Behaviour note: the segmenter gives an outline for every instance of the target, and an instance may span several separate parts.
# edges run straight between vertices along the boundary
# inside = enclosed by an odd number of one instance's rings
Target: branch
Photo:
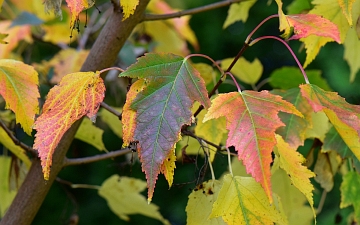
[[[214,147],[219,151],[222,150],[222,147],[211,142],[205,139],[199,137],[192,132],[188,130],[182,130],[182,134],[188,136],[192,137],[200,141],[202,141],[209,145],[213,146]]]
[[[129,153],[132,151],[131,146],[114,151],[109,152],[104,154],[101,154],[93,156],[81,158],[71,159],[65,158],[64,160],[63,167],[69,166],[80,165],[95,162],[100,161],[106,159],[118,157]]]
[[[35,157],[39,156],[38,155],[37,151],[32,148],[24,143],[17,139],[11,130],[5,125],[3,121],[0,120],[0,125],[11,139],[15,145],[19,146],[25,150],[29,152]]]
[[[236,3],[244,1],[245,0],[226,0],[222,1],[207,5],[191,9],[180,11],[174,13],[164,14],[145,14],[145,15],[142,21],[147,21],[164,20],[168,19],[177,18],[188,15],[191,15],[203,12],[208,11],[222,7],[228,6],[234,3]]]
[[[120,121],[122,118],[122,113],[119,112],[110,106],[105,103],[106,102],[101,102],[101,103],[100,105],[111,113],[118,117]]]

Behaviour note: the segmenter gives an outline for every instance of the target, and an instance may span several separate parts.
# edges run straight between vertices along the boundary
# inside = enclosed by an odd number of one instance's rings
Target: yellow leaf
[[[253,62],[251,62],[247,61],[244,57],[241,57],[236,63],[232,69],[231,72],[234,76],[243,82],[248,84],[252,84],[253,85],[257,83],[261,76],[263,71],[263,67],[260,61],[256,57]],[[233,60],[233,58],[229,58],[221,61],[221,69],[226,70],[230,65]]]
[[[8,42],[3,40],[8,36],[8,34],[0,33],[0,44],[8,44]]]
[[[316,138],[322,141],[326,138],[325,137],[326,134],[329,130],[331,126],[331,125],[329,122],[329,120],[324,112],[316,112],[318,113],[312,112],[311,115],[311,121],[307,121],[313,126],[309,126],[307,130],[306,129],[305,139],[310,138]],[[308,119],[307,117],[304,118]]]
[[[353,24],[352,17],[352,9],[353,3],[356,1],[354,0],[338,0],[338,2],[342,10],[342,11],[346,18],[350,26],[354,25]]]
[[[360,67],[360,41],[355,30],[353,29],[349,29],[346,38],[344,42],[344,58],[348,63],[350,67],[350,82],[352,82],[355,80],[356,74],[359,71]]]
[[[311,14],[315,14],[320,15],[328,19],[332,22],[336,24],[339,30],[340,34],[340,39],[342,43],[344,42],[347,32],[350,27],[348,22],[341,10],[339,6],[338,0],[315,0],[311,2],[316,6],[308,13]],[[307,56],[304,64],[304,68],[308,66],[315,58],[319,51],[321,47],[325,45],[326,43],[334,41],[333,39],[327,37],[323,37],[312,35],[308,37],[299,39],[305,44],[306,52]]]
[[[95,126],[88,118],[84,118],[75,136],[75,138],[76,138],[93,146],[99,150],[101,151],[103,150],[107,151],[102,140],[103,130]]]
[[[123,17],[122,21],[130,17],[129,16],[134,14],[136,8],[139,3],[139,0],[120,0],[120,6],[122,7],[123,11]]]
[[[104,181],[98,192],[100,196],[104,198],[107,202],[111,210],[118,216],[125,221],[129,221],[129,215],[136,214],[140,214],[160,221],[164,224],[170,224],[167,220],[162,217],[158,210],[158,206],[152,203],[148,204],[145,197],[139,193],[145,190],[146,186],[146,182],[138,179],[126,177],[120,177],[117,175],[113,175]]]
[[[11,110],[15,112],[16,118],[16,122],[20,123],[25,132],[29,135],[31,135],[32,129],[34,122],[35,116],[39,111],[39,106],[38,99],[40,96],[38,88],[38,74],[33,67],[23,63],[24,62],[19,61],[4,59],[0,59],[0,95],[5,99],[6,103],[6,108]]]
[[[108,110],[101,108],[99,112],[99,115],[102,121],[106,123],[109,127],[118,137],[122,138],[122,123],[120,119],[110,112]],[[121,112],[123,108],[111,107],[120,112]]]
[[[314,217],[316,217],[316,213],[313,206],[314,204],[312,190],[313,192],[314,188],[310,181],[310,178],[316,175],[306,167],[302,165],[305,161],[305,159],[300,153],[296,151],[296,149],[290,147],[283,139],[280,135],[276,135],[277,144],[277,148],[274,149],[275,154],[279,156],[280,162],[280,166],[290,177],[292,184],[302,192],[306,197],[312,209]]]
[[[93,6],[95,2],[94,0],[66,0],[67,5],[69,8],[72,16],[70,24],[70,28],[74,28],[75,22],[79,17],[80,12],[89,8]]]
[[[175,161],[176,163],[175,149],[171,150],[168,155],[164,161],[165,162],[161,165],[161,169],[160,170],[162,174],[164,174],[165,177],[168,182],[170,188],[171,187],[173,183],[174,169],[176,168]]]
[[[275,0],[278,6],[279,24],[279,30],[285,32],[281,35],[288,38],[291,33],[291,28],[290,24],[289,24],[285,14],[283,13],[282,8],[282,4],[283,4],[281,0]]]
[[[29,167],[30,169],[31,162],[25,151],[19,146],[14,144],[14,143],[11,138],[10,138],[2,127],[0,127],[0,143],[6,147],[9,150],[17,157],[24,162],[28,169]]]
[[[1,219],[4,215],[7,209],[10,205],[16,194],[16,191],[12,190],[10,190],[9,182],[9,178],[11,163],[11,159],[10,157],[2,156],[0,154],[0,197],[1,195],[0,204],[0,217]]]
[[[276,206],[270,204],[269,199],[260,184],[255,181],[252,177],[233,177],[229,174],[224,176],[223,185],[220,190],[218,197],[214,204],[210,218],[220,217],[221,216],[228,225],[247,224],[271,224],[275,223],[280,224],[287,224],[286,219],[282,217],[281,213],[274,207]]]
[[[255,4],[256,0],[249,0],[247,1],[243,1],[239,3],[231,4],[230,8],[229,8],[227,17],[223,25],[223,29],[227,28],[230,25],[238,21],[241,21],[246,22],[246,20],[247,20],[250,8]]]
[[[217,218],[208,218],[211,213],[213,205],[217,198],[221,187],[221,182],[217,180],[214,181],[207,181],[199,185],[192,191],[188,198],[189,198],[186,208],[187,218],[187,225],[226,225],[226,224],[221,217]]]
[[[306,204],[307,200],[305,196],[292,184],[289,177],[284,170],[277,170],[271,177],[273,192],[278,194],[280,196],[282,205],[286,206],[283,208],[288,219],[288,225],[313,225],[313,213],[311,208]]]
[[[209,84],[213,84],[215,85],[217,81],[218,73],[215,71],[214,71],[213,67],[208,64],[204,63],[194,63],[196,64],[192,64],[195,69],[199,72],[201,76],[204,80],[205,81],[205,85],[208,86]],[[196,107],[195,111],[197,109]]]

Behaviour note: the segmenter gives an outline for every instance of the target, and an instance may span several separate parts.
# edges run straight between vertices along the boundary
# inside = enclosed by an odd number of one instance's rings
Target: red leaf
[[[239,160],[243,160],[247,172],[253,176],[257,182],[261,184],[270,200],[272,200],[270,177],[270,164],[272,161],[271,153],[276,143],[275,134],[275,130],[279,127],[284,126],[277,114],[280,111],[291,113],[302,117],[302,114],[289,102],[282,100],[280,96],[274,95],[266,91],[259,92],[249,91],[245,91],[241,93],[235,92],[225,94],[221,94],[213,100],[210,108],[204,119],[204,121],[225,116],[227,120],[227,128],[229,131],[226,147],[234,146],[238,153]]]
[[[99,72],[79,72],[65,75],[58,85],[53,87],[48,94],[47,98],[43,107],[43,114],[35,121],[35,128],[38,132],[35,136],[34,149],[38,150],[42,166],[45,180],[49,179],[50,169],[52,162],[52,156],[55,149],[64,134],[71,126],[77,120],[86,115],[94,122],[101,102],[103,101],[105,89],[104,83],[99,74]]]
[[[72,17],[70,24],[70,27],[73,28],[76,21],[80,13],[80,12],[93,6],[94,4],[94,0],[66,0],[66,2],[71,11]]]
[[[287,21],[289,22],[290,26],[294,27],[294,33],[296,34],[289,38],[289,40],[293,40],[303,38],[312,35],[327,37],[331,38],[337,42],[341,44],[340,38],[340,34],[337,26],[329,20],[318,15],[312,14],[297,14],[295,15],[286,15]]]
[[[170,54],[159,54],[149,53],[143,57],[139,58],[137,63],[131,66],[119,76],[125,76],[133,78],[143,78],[148,85],[137,94],[135,99],[132,101],[130,110],[136,111],[136,119],[132,121],[123,121],[124,124],[136,123],[128,127],[130,130],[135,127],[133,135],[128,135],[134,140],[124,140],[124,142],[139,141],[139,154],[142,164],[143,171],[145,171],[148,185],[148,200],[150,201],[153,195],[156,181],[162,164],[169,154],[169,152],[174,150],[175,143],[179,141],[181,128],[185,124],[191,124],[191,120],[192,114],[191,109],[195,100],[198,101],[207,108],[210,104],[204,82],[197,71],[182,57]]]

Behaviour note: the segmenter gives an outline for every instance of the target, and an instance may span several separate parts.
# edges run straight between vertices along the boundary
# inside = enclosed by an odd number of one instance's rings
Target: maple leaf
[[[242,57],[238,59],[238,60],[231,70],[232,74],[243,82],[253,85],[257,83],[259,80],[261,76],[263,71],[263,67],[259,59],[255,58],[252,63],[248,61],[243,57]],[[221,61],[221,67],[223,70],[227,70],[228,66],[229,67],[233,60],[233,58],[229,58]]]
[[[311,119],[312,117],[312,109],[305,99],[301,95],[299,88],[293,88],[289,90],[275,90],[271,91],[271,93],[282,96],[284,100],[285,100],[293,104],[304,116],[304,118],[302,118],[293,114],[283,113],[285,112],[279,112],[279,116],[282,122],[284,122],[286,126],[280,127],[276,130],[276,133],[280,134],[284,139],[292,148],[296,148],[303,145],[305,138],[306,130],[310,127],[312,127]]]
[[[142,180],[128,177],[120,177],[117,175],[113,175],[105,180],[100,188],[98,192],[100,196],[104,198],[107,202],[111,210],[122,219],[126,221],[130,221],[129,215],[134,214],[139,214],[161,221],[163,224],[170,225],[169,221],[163,218],[163,217],[159,212],[158,206],[152,203],[148,204],[144,196],[140,194],[146,187],[146,183]]]
[[[279,30],[284,32],[282,36],[287,37],[291,34],[291,28],[289,23],[287,19],[286,20],[286,15],[284,13],[282,9],[282,4],[283,4],[281,0],[275,0],[278,6],[279,24]]]
[[[175,163],[176,161],[175,148],[174,151],[169,151],[169,153],[167,157],[165,159],[162,165],[161,166],[160,171],[165,177],[168,182],[169,186],[170,187],[171,187],[173,182],[174,170],[176,167]]]
[[[280,96],[274,95],[266,91],[259,92],[249,91],[235,92],[225,94],[221,94],[213,100],[208,112],[205,116],[204,121],[225,116],[227,120],[226,126],[229,131],[226,147],[234,146],[238,153],[238,158],[243,161],[248,173],[252,175],[263,187],[271,202],[272,200],[270,178],[270,164],[272,161],[271,153],[276,143],[275,134],[275,130],[284,125],[277,115],[279,111],[291,113],[302,117],[302,114],[289,102],[282,100]]]
[[[343,13],[345,16],[350,26],[354,25],[353,24],[352,17],[352,10],[353,2],[354,4],[355,0],[338,0],[338,1]]]
[[[353,205],[355,213],[355,221],[358,222],[360,221],[360,202],[359,198],[360,184],[360,175],[356,172],[350,171],[352,172],[348,172],[343,178],[343,181],[340,187],[341,195],[341,197],[340,208],[344,208]]]
[[[120,0],[120,6],[122,7],[123,11],[123,21],[128,18],[131,16],[129,15],[133,15],[138,4],[139,4],[139,0],[128,0],[126,1]]]
[[[250,8],[256,3],[256,0],[248,0],[250,1],[245,1],[233,4],[230,5],[227,15],[227,17],[223,25],[223,29],[227,28],[229,26],[234,23],[238,21],[241,21],[246,22],[246,21],[248,17]]]
[[[38,99],[40,96],[38,88],[38,74],[33,67],[16,60],[0,59],[0,95],[5,99],[6,103],[6,108],[10,109],[15,113],[17,122],[20,123],[25,132],[29,135],[31,135],[33,123],[34,123],[35,115],[39,113],[39,106]]]
[[[219,180],[215,180],[213,181],[207,181],[197,186],[191,193],[188,198],[189,198],[186,208],[187,218],[187,224],[190,225],[226,225],[226,224],[221,217],[213,218],[210,219],[209,216],[211,214],[213,205],[217,198],[222,184]]]
[[[224,221],[229,225],[244,224],[273,224],[274,222],[278,224],[287,224],[285,219],[275,207],[274,204],[270,204],[267,195],[258,183],[251,177],[232,177],[229,173],[223,177],[223,184],[218,195],[217,199],[214,204],[210,218],[219,217],[221,216]]]
[[[296,148],[292,148],[285,142],[281,136],[276,135],[277,144],[275,150],[274,149],[275,154],[279,156],[279,160],[280,166],[289,176],[293,185],[301,191],[306,197],[312,209],[314,217],[316,217],[316,213],[313,206],[314,204],[312,191],[315,189],[311,183],[310,178],[316,175],[306,167],[302,165],[305,161],[305,159],[300,153],[296,151]]]
[[[180,140],[180,135],[181,127],[186,124],[191,124],[191,108],[195,100],[199,102],[207,109],[210,104],[210,100],[208,99],[205,84],[197,71],[182,57],[171,54],[161,53],[162,54],[148,53],[143,57],[139,58],[137,62],[131,66],[124,72],[119,75],[122,77],[127,77],[145,79],[146,87],[137,94],[134,100],[130,103],[130,116],[136,119],[132,121],[123,121],[125,133],[125,125],[133,129],[133,134],[128,137],[123,136],[124,142],[139,141],[139,154],[143,171],[145,171],[148,184],[148,199],[151,200],[154,190],[157,177],[160,172],[160,168],[170,151],[174,150],[175,143]],[[128,106],[124,105],[124,111],[128,110]],[[136,116],[132,111],[136,111]],[[130,94],[134,95],[135,91]]]
[[[309,103],[315,112],[323,111],[327,116],[333,125],[344,141],[355,155],[360,160],[360,144],[359,140],[360,132],[360,106],[356,105],[352,105],[346,102],[344,98],[341,97],[334,92],[327,92],[318,87],[314,85],[307,84],[305,85],[300,85],[301,92],[303,96],[307,99]]]
[[[38,150],[45,179],[49,180],[50,169],[52,162],[52,156],[55,149],[64,134],[71,126],[77,120],[86,115],[94,122],[101,102],[103,101],[105,89],[104,83],[100,76],[99,72],[79,72],[65,75],[59,84],[59,85],[53,87],[48,94],[42,110],[42,113],[35,122],[35,128],[37,131],[33,148]]]
[[[70,24],[70,28],[73,28],[76,21],[81,11],[85,10],[93,6],[95,2],[94,0],[66,0],[67,5],[70,9],[72,16]]]

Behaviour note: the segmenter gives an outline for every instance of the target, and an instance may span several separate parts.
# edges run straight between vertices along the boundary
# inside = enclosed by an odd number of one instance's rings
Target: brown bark
[[[73,125],[66,133],[55,150],[53,157],[53,162],[49,181],[44,181],[39,159],[34,160],[32,165],[28,173],[13,202],[0,222],[0,225],[26,225],[31,224],[51,186],[57,175],[62,169],[65,156],[80,124],[80,121],[76,121]],[[103,69],[112,65],[116,59],[118,53],[135,26],[142,20],[146,6],[150,0],[141,0],[134,14],[126,20],[122,22],[122,14],[119,7],[115,7],[112,15],[107,22],[92,48],[88,57],[82,67],[81,71],[94,71]]]

